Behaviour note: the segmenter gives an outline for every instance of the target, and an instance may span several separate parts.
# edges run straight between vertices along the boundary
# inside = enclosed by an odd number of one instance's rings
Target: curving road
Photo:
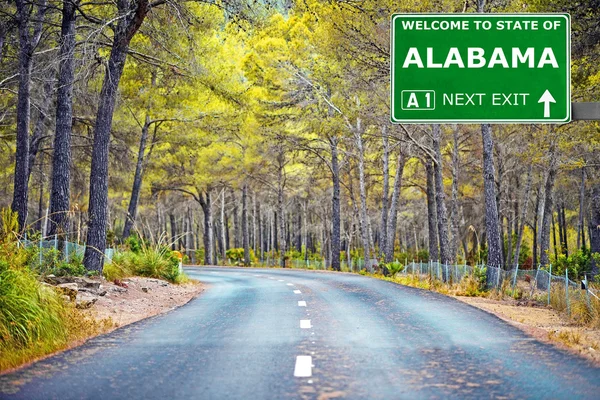
[[[210,268],[188,268],[188,274],[208,284],[207,290],[199,297],[179,309],[129,326],[91,340],[84,345],[40,362],[13,374],[0,376],[0,399],[275,399],[296,398],[319,399],[344,398],[352,399],[487,398],[600,398],[600,370],[583,360],[532,339],[494,316],[444,296],[356,275],[289,270]]]

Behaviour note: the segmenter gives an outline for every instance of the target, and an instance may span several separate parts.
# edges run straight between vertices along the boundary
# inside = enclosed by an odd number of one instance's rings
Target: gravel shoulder
[[[551,344],[575,354],[582,356],[591,361],[596,365],[600,367],[600,330],[576,325],[568,321],[559,313],[551,308],[521,301],[511,300],[497,300],[479,297],[453,296],[458,300],[493,314],[539,340]]]
[[[112,283],[106,282],[102,285],[106,291],[106,295],[99,297],[95,304],[90,309],[90,313],[96,320],[104,320],[110,318],[113,326],[112,330],[155,315],[163,313],[183,305],[201,293],[204,289],[204,285],[196,281],[184,284],[175,285],[160,279],[137,277],[131,277],[123,280],[124,287]]]

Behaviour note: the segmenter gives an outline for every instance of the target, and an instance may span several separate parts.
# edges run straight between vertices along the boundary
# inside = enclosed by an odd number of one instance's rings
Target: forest
[[[106,249],[119,248],[132,237],[155,246],[169,246],[184,253],[191,263],[210,265],[230,263],[237,258],[242,265],[319,261],[336,271],[353,265],[370,269],[382,263],[432,260],[447,264],[484,264],[509,269],[518,264],[524,269],[553,264],[557,270],[568,268],[580,277],[598,275],[600,244],[600,123],[582,120],[562,125],[395,125],[390,123],[390,15],[399,12],[489,13],[528,12],[569,12],[572,20],[572,102],[600,102],[600,2],[559,0],[271,0],[120,0],[110,1],[62,0],[0,0],[0,207],[17,212],[20,238],[56,240],[64,253],[64,242],[86,245],[83,263],[87,270],[102,272]]]

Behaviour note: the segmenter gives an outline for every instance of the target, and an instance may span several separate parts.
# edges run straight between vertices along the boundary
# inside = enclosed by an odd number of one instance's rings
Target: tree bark
[[[244,251],[244,266],[251,266],[250,248],[249,241],[248,216],[248,204],[247,206],[248,188],[247,183],[244,183],[242,189],[242,219],[241,223],[242,227],[242,240]]]
[[[448,236],[448,221],[444,189],[442,169],[441,140],[441,132],[440,125],[434,124],[432,127],[433,139],[432,143],[435,154],[434,172],[436,195],[437,217],[440,254],[440,260],[442,264],[452,264],[453,260],[450,251],[450,246]],[[447,282],[446,270],[444,267],[443,281]]]
[[[383,241],[387,241],[386,245],[385,262],[392,262],[393,260],[396,236],[398,213],[398,207],[399,207],[403,173],[406,162],[406,156],[401,150],[398,155],[396,167],[396,173],[393,186],[391,203],[389,209],[388,224],[386,230],[388,237],[384,236]]]
[[[177,239],[176,241],[177,231],[176,222],[174,214],[170,213],[169,215],[169,219],[171,231],[171,238],[170,238],[172,250],[176,250],[176,245]]]
[[[40,145],[44,137],[45,129],[52,98],[53,85],[51,80],[47,80],[43,86],[43,98],[38,112],[38,116],[30,139],[29,160],[28,174],[31,176]]]
[[[592,254],[596,254],[596,257],[592,258],[591,271],[592,279],[600,273],[600,262],[597,257],[600,253],[600,182],[598,182],[598,174],[596,174],[596,179],[591,189],[590,201],[589,199],[591,216],[588,221],[589,223],[589,229],[590,249]]]
[[[340,241],[341,243],[340,230],[341,221],[340,212],[340,175],[338,153],[338,137],[333,137],[329,139],[332,160],[331,162],[333,186],[332,203],[332,227],[331,260],[331,266],[333,270],[339,271],[341,270],[340,261]]]
[[[435,183],[433,162],[429,160],[425,161],[426,175],[426,194],[427,202],[428,224],[428,241],[429,259],[433,261],[439,261],[439,256],[437,218],[437,211],[435,189]]]
[[[142,184],[144,160],[148,135],[148,131],[151,123],[150,118],[147,114],[142,128],[138,154],[132,189],[126,218],[123,231],[123,239],[125,239],[129,236],[136,219],[137,207]]]
[[[522,241],[523,237],[524,229],[527,217],[533,177],[533,164],[529,164],[527,180],[523,200],[523,205],[521,209],[520,221],[520,225],[518,226],[517,237],[515,248],[515,252],[513,261],[513,265],[517,265],[519,262],[519,258]]]
[[[59,56],[59,69],[57,93],[56,120],[56,126],[54,142],[51,197],[50,202],[51,216],[50,234],[62,234],[68,231],[69,220],[68,213],[70,206],[70,179],[71,157],[71,142],[73,111],[73,102],[72,98],[75,75],[75,61],[76,7],[78,0],[63,1],[61,33]]]
[[[379,241],[380,245],[380,254],[387,258],[388,226],[389,211],[388,210],[389,188],[389,138],[385,124],[382,128],[383,154],[383,177],[382,200],[381,222],[380,239]]]
[[[488,256],[487,265],[501,269],[503,265],[503,259],[501,235],[496,200],[495,171],[494,164],[493,141],[491,125],[482,123],[481,127],[483,146],[483,171],[484,185],[485,207],[485,214],[486,232],[488,248]],[[488,282],[492,282],[492,270],[488,268],[487,273]]]
[[[225,188],[222,189],[220,199],[221,197],[220,216],[219,220],[220,226],[220,234],[219,247],[221,251],[221,255],[223,259],[226,259],[227,244],[226,235],[226,228],[225,205]]]
[[[206,190],[205,194],[201,193],[198,194],[198,200],[200,204],[203,211],[204,217],[204,233],[203,237],[204,251],[204,265],[213,265],[213,223],[212,208],[210,192],[210,188]]]
[[[278,171],[277,201],[277,218],[276,225],[278,225],[278,235],[280,258],[279,263],[281,268],[285,268],[285,255],[287,248],[286,244],[285,227],[284,202],[284,185],[285,187],[284,177],[285,155],[282,148],[277,155]]]
[[[578,226],[577,245],[577,249],[585,248],[585,239],[584,214],[585,190],[585,168],[581,167],[581,180],[579,196],[579,205]]]
[[[357,119],[357,126],[355,132],[355,141],[358,152],[359,189],[360,201],[360,216],[359,220],[361,229],[361,235],[363,248],[365,267],[369,270],[371,269],[370,262],[370,252],[369,231],[367,210],[366,197],[366,190],[364,160],[364,150],[360,119]]]
[[[116,26],[110,55],[102,86],[94,130],[94,134],[90,175],[89,212],[89,220],[86,249],[84,257],[84,264],[87,269],[102,272],[104,260],[104,252],[106,245],[106,236],[108,204],[108,165],[110,134],[118,87],[125,63],[131,39],[142,24],[149,10],[148,0],[119,0],[117,4],[120,17]]]
[[[30,142],[29,137],[30,115],[30,94],[33,53],[41,37],[43,20],[46,10],[46,0],[42,0],[37,9],[33,34],[30,29],[29,3],[24,0],[16,0],[16,16],[18,29],[19,45],[18,67],[19,75],[19,80],[17,100],[16,133],[16,148],[13,197],[11,209],[18,214],[19,229],[24,230],[26,224],[28,211],[29,160]]]
[[[555,153],[555,145],[554,142],[551,146],[549,154],[550,160],[545,186],[545,195],[544,208],[541,232],[540,255],[540,264],[546,267],[549,263],[550,239],[550,232],[553,216],[553,209],[554,195],[553,191],[557,170],[557,157]]]
[[[459,136],[458,134],[459,130],[458,125],[453,131],[453,141],[452,164],[452,195],[450,215],[451,234],[450,247],[450,254],[452,259],[455,260],[458,252],[459,234],[459,215],[458,186],[460,162],[459,155]]]

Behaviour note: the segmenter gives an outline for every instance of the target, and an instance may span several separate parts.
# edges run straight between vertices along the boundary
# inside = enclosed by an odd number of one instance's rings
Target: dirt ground
[[[176,285],[163,280],[151,278],[133,277],[124,279],[122,283],[128,287],[119,286],[105,281],[101,286],[106,292],[105,296],[100,296],[90,310],[91,315],[98,320],[110,318],[112,320],[114,329],[170,310],[185,304],[202,292],[205,287],[198,282]]]
[[[528,302],[512,300],[495,300],[487,298],[455,296],[458,300],[489,312],[508,322],[541,341],[552,344],[569,351],[580,355],[590,360],[595,364],[600,366],[600,330],[577,326],[570,323],[556,311],[546,306],[541,306]]]

